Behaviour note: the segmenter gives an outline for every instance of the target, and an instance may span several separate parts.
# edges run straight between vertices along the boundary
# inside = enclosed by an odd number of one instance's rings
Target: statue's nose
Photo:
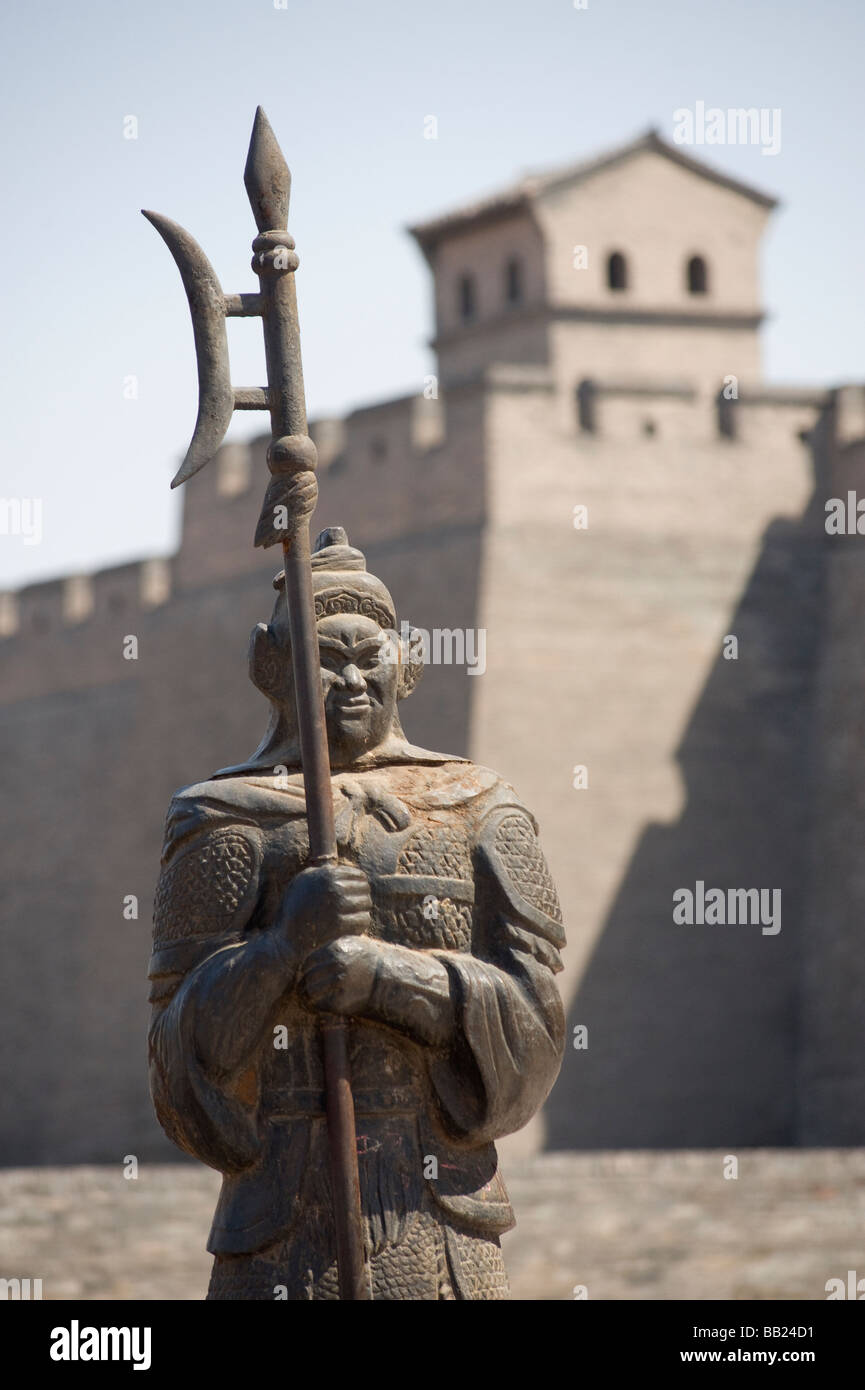
[[[366,682],[360,670],[353,664],[349,664],[343,669],[342,676],[343,682],[346,688],[355,692],[363,692],[366,688]]]

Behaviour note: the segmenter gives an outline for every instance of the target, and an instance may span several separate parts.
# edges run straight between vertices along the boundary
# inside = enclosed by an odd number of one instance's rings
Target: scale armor
[[[397,864],[397,877],[441,880],[443,885],[456,881],[462,886],[463,902],[443,891],[436,891],[438,884],[428,884],[430,891],[404,902],[378,891],[373,883],[376,934],[385,940],[419,949],[439,948],[465,952],[471,950],[473,909],[471,900],[472,868],[464,834],[459,827],[433,826],[427,823],[416,830],[401,851]]]

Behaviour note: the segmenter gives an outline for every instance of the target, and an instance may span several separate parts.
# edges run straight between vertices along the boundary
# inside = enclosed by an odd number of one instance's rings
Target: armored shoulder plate
[[[169,856],[163,866],[155,895],[153,951],[150,967],[151,979],[183,974],[202,958],[203,950],[231,940],[245,924],[257,896],[261,851],[258,833],[248,828],[225,827],[201,834]],[[157,985],[151,996],[152,1000],[159,998],[163,992]]]
[[[535,823],[526,810],[518,805],[497,807],[485,820],[479,839],[479,855],[494,878],[504,906],[514,944],[528,950],[555,972],[563,969],[559,953],[565,943],[561,910],[555,886],[539,843]]]

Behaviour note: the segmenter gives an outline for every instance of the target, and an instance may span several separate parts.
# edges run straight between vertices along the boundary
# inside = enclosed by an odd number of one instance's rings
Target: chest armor
[[[471,951],[475,890],[468,826],[463,816],[450,809],[433,808],[419,812],[395,800],[390,809],[337,806],[337,831],[341,858],[357,863],[369,878],[372,902],[370,935],[398,945],[418,949]],[[357,1112],[367,1116],[416,1112],[423,1091],[420,1052],[411,1041],[373,1023],[355,1019],[350,1028],[351,1074]],[[262,1058],[264,1107],[271,1119],[321,1116],[324,1106],[321,1048],[316,1018],[295,1001],[288,1001],[279,1016],[286,1033],[286,1048],[274,1048],[268,1039]],[[280,830],[266,853],[270,882],[267,898],[274,908],[291,879],[306,860],[305,823],[296,821]]]
[[[341,858],[357,864],[365,873],[370,883],[372,902],[371,936],[396,944],[421,949],[471,950],[475,893],[473,866],[467,819],[456,810],[445,808],[414,809],[393,797],[388,807],[337,806],[337,832]],[[265,876],[269,881],[265,899],[265,913],[274,912],[288,884],[305,862],[307,851],[305,823],[295,821],[275,835],[266,853]]]
[[[464,828],[457,818],[442,812],[417,819],[406,831],[393,833],[385,840],[380,832],[371,831],[362,845],[358,863],[369,873],[373,902],[373,933],[383,940],[420,949],[448,949],[465,952],[471,949],[474,894],[473,870]]]

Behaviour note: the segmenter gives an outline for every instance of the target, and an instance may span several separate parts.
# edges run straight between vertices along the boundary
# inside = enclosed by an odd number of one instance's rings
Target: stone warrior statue
[[[290,173],[262,108],[257,109],[244,177],[258,232],[252,246],[259,293],[226,295],[202,250],[185,229],[159,213],[145,212],[178,264],[190,305],[199,371],[199,413],[190,447],[172,486],[183,483],[210,462],[236,409],[267,409],[271,415],[270,473],[254,544],[282,546],[284,565],[271,624],[254,629],[250,655],[251,678],[273,707],[269,730],[251,761],[177,793],[170,808],[155,910],[150,1049],[151,1087],[160,1123],[178,1145],[224,1175],[209,1245],[215,1257],[209,1299],[498,1299],[508,1294],[499,1241],[514,1219],[498,1170],[494,1139],[522,1127],[547,1096],[560,1066],[565,1022],[553,977],[564,941],[558,904],[529,813],[492,771],[408,744],[396,712],[422,672],[415,647],[400,650],[393,599],[339,527],[323,533],[312,555],[308,520],[316,502],[316,451],[307,429],[294,277],[299,260],[287,228]],[[262,319],[268,387],[235,389],[230,380],[225,319],[234,316]]]
[[[515,1221],[498,1168],[494,1140],[523,1126],[545,1099],[559,1070],[563,1047],[563,1012],[554,979],[564,941],[558,902],[529,811],[495,772],[407,743],[396,708],[422,675],[414,644],[409,662],[393,660],[396,613],[390,594],[337,527],[320,535],[313,556],[313,580],[339,856],[339,865],[310,869],[283,574],[271,623],[253,630],[250,677],[272,704],[270,727],[251,761],[177,793],[170,807],[155,914],[150,1062],[153,1094],[161,1124],[176,1144],[225,1175],[208,1247],[215,1257],[208,1299],[332,1299],[338,1297],[326,1146],[321,1052],[316,1025],[320,1010],[348,1015],[365,1244],[375,1300],[503,1299],[508,1291],[499,1238]]]

